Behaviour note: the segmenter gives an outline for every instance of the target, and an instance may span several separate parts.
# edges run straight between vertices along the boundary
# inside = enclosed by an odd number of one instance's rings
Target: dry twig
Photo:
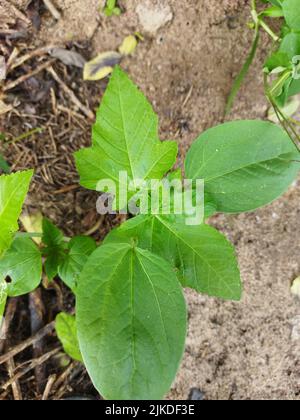
[[[14,400],[19,401],[23,399],[20,385],[18,379],[17,379],[11,383],[12,389]],[[16,369],[15,363],[13,358],[7,362],[7,367],[10,379],[12,379],[14,375],[15,367]]]
[[[55,6],[51,0],[43,0],[44,3],[46,7],[54,18],[57,20],[60,20],[61,18],[61,14]]]
[[[13,69],[17,68],[23,64],[27,61],[35,57],[39,57],[48,54],[48,52],[57,47],[53,45],[47,45],[49,46],[42,47],[34,50],[26,54],[25,54],[17,59],[16,57],[10,58],[9,62],[8,63],[8,72]]]
[[[29,18],[15,6],[10,2],[9,1],[9,6],[12,10],[14,12],[15,16],[16,17],[23,21],[28,25],[31,25],[31,22]],[[7,1],[5,0],[4,1],[7,3]]]
[[[4,86],[3,91],[5,92],[9,90],[13,89],[22,83],[46,69],[50,66],[52,65],[55,60],[50,60],[48,61],[43,63],[35,69],[32,71],[7,84],[8,85]]]
[[[42,399],[43,401],[48,400],[50,394],[52,390],[52,388],[56,380],[56,375],[54,374],[49,377],[43,394]]]
[[[33,369],[37,368],[36,367],[41,365],[47,361],[60,351],[60,348],[57,348],[53,350],[36,359],[31,360],[28,365],[28,366],[19,372],[2,386],[2,389],[5,390],[15,382],[21,378]]]
[[[95,117],[93,112],[86,106],[81,103],[74,93],[63,81],[57,74],[53,68],[54,67],[49,67],[47,70],[52,76],[56,82],[60,85],[65,92],[70,98],[74,105],[82,111],[89,119],[94,120]]]
[[[18,345],[2,356],[0,356],[0,365],[6,362],[37,342],[38,341],[53,331],[55,327],[55,321],[53,321],[47,325],[34,336],[26,340],[22,343]]]
[[[29,299],[29,304],[31,323],[31,333],[36,334],[44,325],[43,318],[45,310],[42,299],[41,289],[39,288],[30,294]],[[44,384],[46,381],[46,373],[44,365],[38,365],[35,369],[35,373],[37,392],[41,395]],[[36,359],[42,356],[44,352],[43,345],[44,343],[42,339],[33,344],[33,354]]]

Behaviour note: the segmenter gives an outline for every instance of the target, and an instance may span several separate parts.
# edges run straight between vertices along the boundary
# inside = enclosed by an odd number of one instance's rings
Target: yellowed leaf
[[[39,212],[35,212],[37,213],[26,214],[22,214],[20,218],[21,221],[26,231],[30,233],[42,233],[43,231],[42,227],[43,215]],[[33,238],[33,239],[39,246],[41,243],[41,238]]]
[[[115,65],[119,64],[122,58],[121,54],[114,51],[110,51],[101,54],[92,60],[86,63],[84,69],[84,80],[96,81],[104,78],[112,72]]]
[[[127,36],[123,41],[123,42],[119,48],[119,50],[120,54],[125,55],[130,55],[134,53],[138,44],[137,38],[133,35],[129,35],[131,36]]]

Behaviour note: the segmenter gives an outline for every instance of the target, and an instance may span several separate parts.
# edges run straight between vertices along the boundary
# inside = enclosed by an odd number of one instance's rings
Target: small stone
[[[154,34],[161,28],[171,21],[172,21],[173,17],[173,13],[171,8],[167,1],[160,1],[154,4],[149,0],[144,0],[139,3],[136,9],[137,14],[144,31],[149,33]]]
[[[297,316],[291,320],[292,331],[291,338],[293,342],[298,341],[300,341],[300,317],[299,315]]]
[[[194,400],[203,401],[205,396],[204,395],[198,388],[192,388],[189,395],[188,400]]]

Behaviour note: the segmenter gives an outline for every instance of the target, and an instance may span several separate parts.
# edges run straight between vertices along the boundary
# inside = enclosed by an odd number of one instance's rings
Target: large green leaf
[[[106,239],[106,243],[114,243],[118,242],[137,243],[139,247],[145,248],[169,261],[178,272],[178,276],[183,286],[192,288],[199,292],[224,299],[239,300],[241,296],[241,284],[238,266],[233,246],[229,243],[225,237],[213,228],[204,224],[197,226],[186,226],[184,217],[176,216],[140,216],[123,224],[120,228],[113,231]]]
[[[75,360],[82,362],[82,357],[80,352],[78,340],[77,335],[77,327],[76,320],[75,316],[70,315],[66,313],[59,313],[56,318],[56,329],[57,335],[59,339],[63,346],[65,353]]]
[[[33,175],[33,171],[29,170],[29,171],[20,172],[13,174],[0,176],[0,257],[6,249],[10,247],[13,238],[13,234],[19,229],[18,224],[18,219],[21,213],[23,204],[26,197],[31,179]]]
[[[96,243],[92,238],[81,236],[77,236],[70,241],[68,245],[68,251],[69,251],[61,265],[59,267],[58,273],[60,277],[69,288],[75,293],[77,285],[77,279],[81,272],[83,267],[87,260],[89,256],[96,248]]]
[[[45,271],[49,281],[52,281],[53,279],[58,273],[59,266],[63,263],[66,257],[65,251],[66,247],[63,234],[52,222],[47,219],[43,219],[43,232],[42,243],[46,246],[42,253],[46,256],[45,267]]]
[[[299,158],[299,153],[287,134],[279,127],[271,123],[259,121],[237,121],[235,122],[227,123],[211,129],[202,134],[192,146],[188,153],[185,165],[187,178],[205,180],[205,190],[217,206],[217,210],[221,212],[236,213],[254,210],[271,202],[284,193],[296,177],[300,169]]]
[[[41,254],[38,248],[30,238],[16,238],[13,242],[11,247],[0,261],[0,278],[9,276],[12,282],[8,284],[7,291],[8,296],[20,296],[28,293],[37,288],[41,280],[42,272],[42,263]]]
[[[300,31],[300,5],[299,0],[284,0],[282,4],[283,11],[285,19],[290,28],[297,31]]]
[[[97,182],[108,179],[115,181],[117,186],[119,185],[119,173],[127,171],[129,179],[135,181],[139,179],[143,180],[154,179],[161,179],[166,172],[174,165],[177,153],[177,144],[173,142],[160,142],[158,136],[158,119],[149,102],[128,77],[120,68],[116,66],[97,114],[97,120],[93,130],[93,144],[91,148],[81,150],[75,154],[77,168],[80,175],[81,185],[89,189],[97,189]]]
[[[186,309],[181,287],[170,265],[162,259],[146,251],[123,244],[111,244],[99,247],[89,259],[80,277],[77,296],[77,323],[80,348],[86,366],[95,386],[104,398],[122,400],[161,399],[169,389],[173,381],[183,354],[186,331]]]

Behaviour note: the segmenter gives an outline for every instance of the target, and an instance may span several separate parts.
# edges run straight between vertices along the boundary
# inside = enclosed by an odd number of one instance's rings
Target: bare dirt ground
[[[54,0],[61,17],[55,20],[40,0],[0,0],[0,25],[23,32],[23,36],[0,38],[2,54],[8,57],[16,44],[23,54],[48,45],[63,46],[78,52],[88,60],[100,52],[117,49],[126,35],[139,31],[146,38],[139,45],[135,54],[122,62],[123,66],[151,100],[160,118],[161,139],[177,139],[183,157],[189,145],[204,130],[223,121],[225,103],[234,77],[238,72],[251,44],[252,36],[246,25],[249,19],[249,0],[128,0],[120,2],[124,10],[123,16],[106,19],[100,12],[97,0],[76,0]],[[300,303],[290,292],[291,283],[300,273],[299,213],[300,185],[296,183],[283,198],[265,209],[241,216],[217,216],[211,222],[227,235],[236,246],[244,284],[244,296],[240,303],[223,302],[187,292],[190,325],[186,351],[182,366],[168,399],[188,399],[192,388],[200,389],[206,399],[300,399]],[[101,239],[119,221],[111,218],[99,221],[95,209],[95,194],[80,189],[72,157],[74,151],[89,144],[91,120],[70,99],[69,95],[48,68],[6,92],[5,102],[14,108],[0,118],[0,130],[8,140],[0,144],[1,152],[15,170],[33,166],[36,171],[34,183],[27,205],[27,210],[39,209],[64,229],[66,234],[80,234],[92,229],[96,238]],[[238,97],[231,119],[267,117],[268,105],[263,95],[261,68],[267,49],[264,39],[255,63]],[[80,393],[96,395],[82,368],[74,365],[65,368],[60,357],[46,364],[45,382],[52,373],[61,380],[49,398],[60,398]],[[49,64],[62,82],[70,88],[85,107],[94,112],[106,85],[106,81],[88,83],[82,81],[82,71],[55,60]],[[49,323],[60,309],[72,310],[73,301],[60,283],[42,292],[44,324]],[[8,345],[12,346],[29,337],[32,331],[27,298],[16,302],[18,310],[9,334]],[[5,83],[10,83],[52,58],[39,54],[9,74]],[[39,399],[44,391],[34,383],[36,371],[19,380],[24,398]],[[157,29],[149,31],[146,11],[156,9]],[[44,353],[54,349],[58,342],[54,336],[44,342]],[[7,368],[2,366],[0,372],[0,383],[8,381]],[[32,353],[28,350],[16,363],[30,359]],[[12,399],[9,387],[0,398]],[[18,136],[35,129],[33,134],[23,139]],[[20,18],[13,6],[23,13]]]

